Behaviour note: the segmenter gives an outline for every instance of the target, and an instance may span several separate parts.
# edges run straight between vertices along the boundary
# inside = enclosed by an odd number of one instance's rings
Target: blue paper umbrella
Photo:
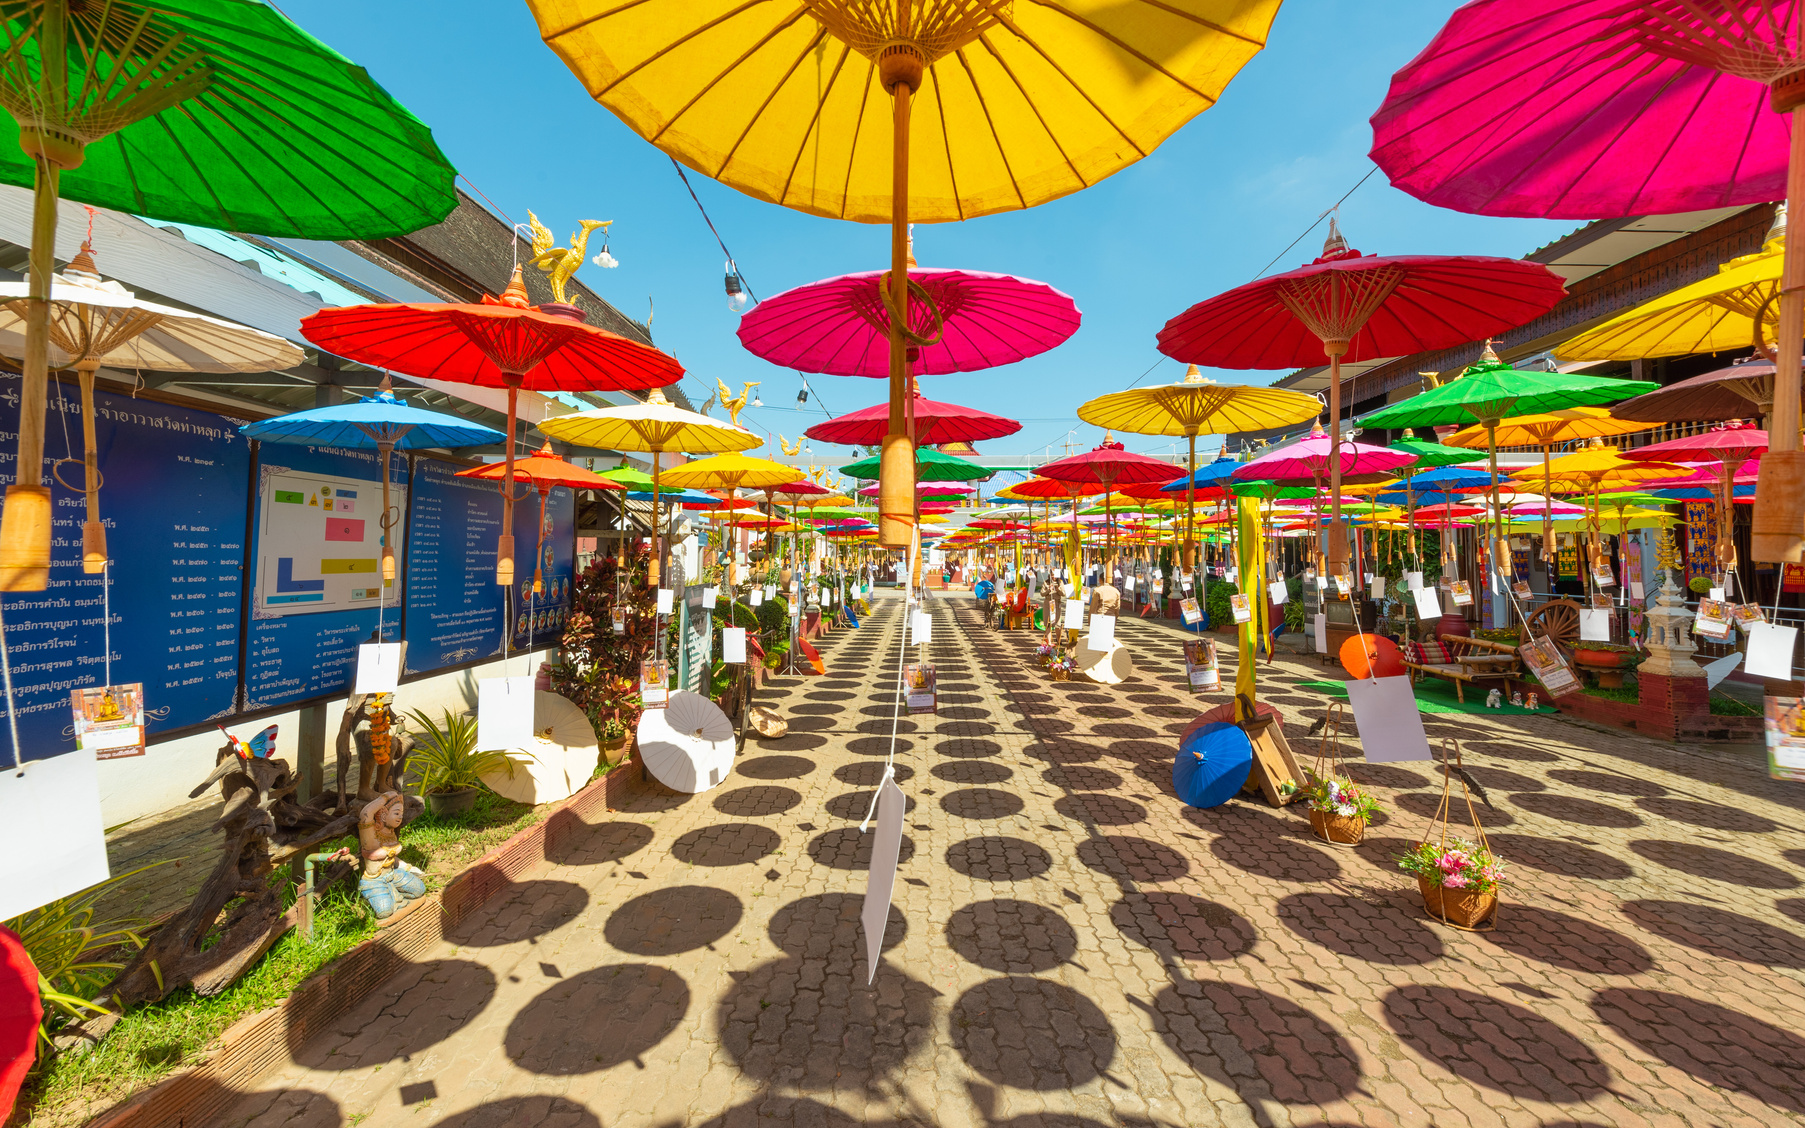
[[[1173,768],[1173,783],[1179,798],[1188,805],[1200,808],[1211,808],[1222,804],[1235,795],[1246,783],[1252,767],[1252,749],[1250,739],[1239,726],[1224,721],[1195,727],[1184,734],[1180,741]]]
[[[390,511],[389,456],[394,449],[453,448],[487,445],[503,441],[505,436],[500,431],[460,417],[413,407],[393,396],[386,374],[379,391],[354,403],[311,409],[247,424],[240,430],[248,437],[264,442],[297,443],[352,449],[378,449],[382,455],[381,484],[383,493],[381,526],[383,530],[382,577],[385,583],[396,578],[390,533],[395,522]]]

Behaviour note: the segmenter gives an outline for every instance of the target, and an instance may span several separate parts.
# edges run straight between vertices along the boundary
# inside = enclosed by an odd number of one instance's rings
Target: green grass
[[[1762,712],[1755,707],[1738,699],[1722,695],[1713,695],[1709,701],[1709,711],[1711,715],[1728,716],[1759,716]]]
[[[316,903],[316,938],[310,943],[296,930],[286,934],[248,973],[218,995],[202,998],[184,987],[161,1002],[136,1008],[123,1017],[93,1051],[79,1056],[60,1055],[28,1081],[17,1111],[6,1123],[11,1128],[62,1128],[79,1124],[105,1108],[194,1061],[213,1039],[239,1018],[279,1003],[309,976],[377,932],[376,923],[357,895],[354,879],[334,885]],[[470,811],[451,819],[424,814],[400,830],[403,859],[424,871],[429,890],[443,887],[456,873],[519,831],[540,821],[551,811],[514,802],[484,790]],[[343,844],[356,848],[355,836],[319,848],[323,853]],[[286,884],[286,867],[271,877]]]
[[[1606,688],[1593,685],[1583,687],[1581,692],[1586,695],[1609,700],[1628,703],[1639,703],[1639,691],[1637,687],[1628,685],[1616,688]]]

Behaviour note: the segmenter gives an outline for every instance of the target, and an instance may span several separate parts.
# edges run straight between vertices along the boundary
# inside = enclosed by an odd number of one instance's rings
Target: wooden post
[[[523,378],[520,374],[508,373],[503,375],[507,382],[508,398],[505,469],[501,484],[504,505],[502,527],[498,542],[495,578],[498,585],[509,586],[513,583],[515,570],[514,551],[515,547],[512,529],[515,434],[517,414],[517,394]],[[512,624],[504,624],[505,638]]]
[[[1779,301],[1773,405],[1768,418],[1769,448],[1761,461],[1751,528],[1751,555],[1756,562],[1797,563],[1805,558],[1805,453],[1800,450],[1801,397],[1800,358],[1805,348],[1805,250],[1789,238],[1784,251]],[[1805,215],[1805,111],[1805,106],[1775,106],[1790,111],[1790,144],[1787,183],[1788,217]]]
[[[99,360],[89,356],[76,365],[79,380],[84,442],[84,489],[86,497],[86,518],[83,526],[82,547],[83,572],[87,574],[100,574],[105,572],[108,559],[108,551],[104,524],[100,521],[98,505],[99,475],[97,463],[97,443],[94,396],[95,375],[99,365]]]
[[[889,281],[891,306],[888,429],[881,448],[879,499],[879,543],[890,548],[907,548],[910,544],[914,503],[914,451],[907,430],[906,412],[911,408],[905,333],[908,326],[908,220],[910,111],[912,93],[922,82],[923,61],[909,46],[894,43],[880,59],[880,79],[893,96],[892,262]]]
[[[34,207],[28,278],[25,336],[15,482],[6,489],[4,509],[0,511],[0,591],[44,591],[48,585],[51,532],[51,492],[42,483],[44,420],[47,403],[49,298],[54,261],[59,167],[42,154],[35,155]],[[61,30],[61,21],[53,17],[43,20],[44,31]]]

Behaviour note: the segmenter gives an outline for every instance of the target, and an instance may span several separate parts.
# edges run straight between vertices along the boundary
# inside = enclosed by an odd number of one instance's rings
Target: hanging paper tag
[[[640,692],[643,706],[661,708],[668,704],[669,694],[670,663],[665,660],[648,660],[641,662],[640,683]]]
[[[1184,642],[1184,652],[1189,682],[1193,690],[1214,690],[1220,687],[1220,670],[1215,641],[1208,639],[1195,639]]]
[[[1419,617],[1426,620],[1440,617],[1442,613],[1438,593],[1434,588],[1425,588],[1415,589],[1415,596],[1416,606]]]
[[[728,627],[723,629],[722,661],[731,664],[740,664],[747,662],[747,633],[746,628]]]
[[[1519,646],[1518,652],[1525,664],[1544,688],[1553,696],[1563,696],[1581,688],[1576,677],[1550,641],[1532,640]]]
[[[1064,619],[1064,628],[1070,630],[1082,629],[1085,606],[1083,599],[1068,599],[1065,604]]]
[[[1725,587],[1711,587],[1708,598],[1717,602],[1723,602],[1726,598]]]
[[[1091,650],[1109,650],[1113,644],[1116,619],[1114,615],[1094,614],[1090,618],[1090,626],[1087,644]]]
[[[1584,607],[1580,612],[1580,639],[1586,641],[1610,642],[1612,611]]]
[[[912,612],[910,645],[925,645],[931,643],[932,627],[932,618],[930,614],[924,611],[919,610]]]
[[[76,745],[79,750],[93,753],[96,761],[145,755],[143,692],[142,682],[108,686],[79,688],[71,691]]]
[[[1252,611],[1248,596],[1242,592],[1230,596],[1231,609],[1235,623],[1245,623],[1250,621],[1252,617]]]
[[[788,608],[789,614],[791,618],[799,618],[802,610],[802,603],[798,600],[794,600],[789,603]]]
[[[1450,581],[1449,591],[1455,606],[1469,606],[1473,601],[1469,583],[1464,580]]]
[[[660,615],[669,615],[673,608],[673,589],[659,588],[656,595],[656,612]]]
[[[1200,623],[1202,619],[1202,612],[1197,600],[1193,598],[1187,598],[1180,601],[1181,614],[1184,622],[1187,626],[1194,626]]]
[[[1616,581],[1615,575],[1608,563],[1600,562],[1594,565],[1592,573],[1595,584],[1600,587],[1610,587],[1615,585]]]
[[[764,593],[762,589],[755,588],[750,592],[749,601],[750,606],[756,608],[762,605],[764,598]]]
[[[110,877],[95,753],[79,748],[31,763],[22,776],[8,768],[0,779],[0,850],[13,859],[31,859],[31,864],[15,866],[0,885],[0,919],[7,919],[84,890]]]
[[[485,679],[479,680],[477,745],[479,751],[501,751],[528,746],[533,737],[532,726],[534,707],[534,678],[530,676]]]
[[[624,608],[616,607],[610,611],[612,634],[624,634],[626,629],[626,613]]]
[[[883,939],[886,932],[900,853],[906,798],[894,781],[892,773],[888,769],[877,793],[877,824],[873,831],[870,867],[861,912],[861,922],[864,935],[868,986],[873,982],[883,947]]]
[[[1805,700],[1792,697],[1766,697],[1765,702],[1765,725],[1771,777],[1780,780],[1805,781]]]
[[[358,647],[358,661],[353,690],[353,694],[396,693],[401,669],[401,643],[364,643]]]
[[[1375,599],[1383,598],[1385,593],[1385,578],[1380,575],[1369,574],[1370,598]]]
[[[1646,596],[1644,585],[1641,581],[1630,581],[1629,585],[1631,598],[1639,602],[1645,600]]]
[[[711,610],[716,607],[718,596],[718,588],[714,587],[704,587],[701,598],[701,605],[704,610]]]
[[[937,691],[935,666],[929,664],[906,664],[903,669],[905,702],[910,713],[932,713],[936,711]]]
[[[1328,652],[1327,633],[1327,613],[1316,613],[1313,622],[1315,649],[1317,653],[1324,654]]]
[[[1744,668],[1747,673],[1760,677],[1781,680],[1792,680],[1793,658],[1799,628],[1758,621],[1748,628],[1747,655]]]
[[[1376,678],[1349,678],[1346,683],[1349,701],[1367,761],[1377,763],[1433,759],[1420,711],[1408,675]]]
[[[1522,581],[1518,581],[1512,584],[1511,590],[1515,597],[1520,600],[1528,600],[1532,598],[1532,592],[1527,582]]]
[[[1414,592],[1423,589],[1423,573],[1419,571],[1409,571],[1404,574],[1406,591]]]
[[[1288,600],[1288,589],[1284,580],[1275,580],[1268,585],[1269,601],[1276,605],[1283,605]]]

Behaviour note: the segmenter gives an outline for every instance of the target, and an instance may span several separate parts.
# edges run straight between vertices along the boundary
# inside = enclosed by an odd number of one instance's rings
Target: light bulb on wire
[[[601,250],[592,260],[595,265],[604,268],[616,268],[620,265],[618,259],[610,253],[609,244],[609,238],[612,221],[606,221],[601,224],[604,235],[604,244]]]
[[[743,281],[733,261],[729,259],[726,263],[725,272],[725,288],[728,308],[735,313],[742,313],[750,303],[749,296],[745,293]]]

